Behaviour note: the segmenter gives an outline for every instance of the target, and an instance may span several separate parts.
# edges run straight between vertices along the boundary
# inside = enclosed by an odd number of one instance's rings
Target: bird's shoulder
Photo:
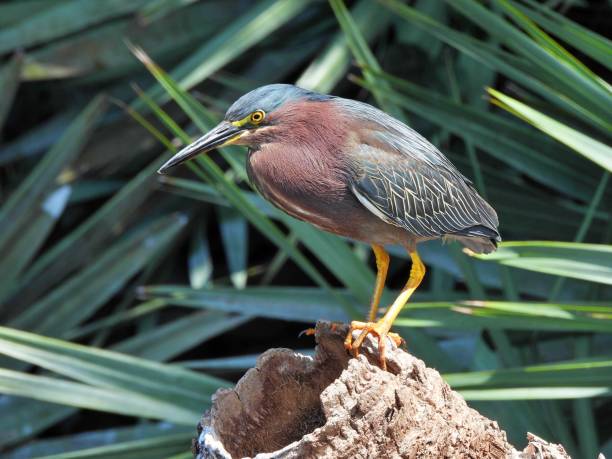
[[[381,111],[370,107],[369,122],[359,123],[360,128],[355,130],[351,146],[352,178],[351,189],[359,201],[369,210],[388,223],[403,227],[415,234],[425,236],[438,236],[459,231],[478,224],[496,229],[498,223],[496,213],[478,194],[472,185],[438,149],[414,130]]]
[[[332,103],[338,103],[353,122],[354,142],[357,147],[362,144],[376,148],[377,152],[383,160],[389,155],[398,155],[413,164],[420,163],[425,167],[442,168],[450,174],[467,182],[471,183],[450,161],[447,157],[430,142],[416,131],[404,123],[381,110],[366,103],[349,99],[335,98]]]

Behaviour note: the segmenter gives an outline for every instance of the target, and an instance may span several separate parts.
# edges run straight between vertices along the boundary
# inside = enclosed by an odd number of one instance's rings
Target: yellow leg
[[[386,370],[386,363],[384,355],[387,337],[394,321],[413,293],[419,286],[425,274],[425,267],[416,251],[409,250],[412,265],[409,278],[405,286],[381,319],[375,322],[371,321],[367,323],[355,321],[351,322],[350,329],[345,342],[345,346],[351,350],[356,357],[358,355],[359,349],[367,335],[371,333],[378,337],[378,343],[380,363],[382,368]],[[352,340],[352,332],[355,330],[363,330],[355,341]],[[398,335],[391,334],[391,338],[398,344],[398,339],[401,340]]]
[[[372,244],[372,249],[375,255],[376,260],[377,272],[375,287],[371,302],[368,318],[369,322],[374,322],[376,319],[380,301],[384,288],[389,266],[389,256],[382,246],[374,244]]]

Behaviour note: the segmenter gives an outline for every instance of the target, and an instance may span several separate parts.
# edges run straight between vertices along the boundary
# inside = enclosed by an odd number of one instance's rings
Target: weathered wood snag
[[[569,458],[563,448],[528,434],[529,444],[522,453],[515,450],[497,424],[467,406],[466,402],[444,382],[439,373],[405,351],[388,346],[387,355],[388,372],[381,370],[376,363],[376,340],[368,338],[359,359],[350,359],[343,346],[346,327],[320,322],[316,328],[317,349],[314,359],[286,349],[272,349],[261,355],[255,368],[249,370],[233,389],[221,389],[213,396],[213,408],[204,415],[198,428],[198,438],[193,441],[196,458],[233,458],[254,457],[258,459],[323,458]]]

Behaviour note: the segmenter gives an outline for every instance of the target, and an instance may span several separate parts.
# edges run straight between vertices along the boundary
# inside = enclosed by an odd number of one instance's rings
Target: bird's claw
[[[316,332],[316,329],[311,327],[301,331],[298,335],[298,338],[300,338],[303,336],[314,336]]]
[[[314,336],[316,333],[316,328],[312,327],[306,329],[301,331],[298,335],[298,338],[301,338],[303,336]],[[339,326],[341,326],[344,324],[333,322],[330,325],[330,329],[333,333]]]
[[[345,348],[356,357],[359,355],[359,349],[368,334],[372,334],[378,336],[378,345],[380,365],[383,370],[387,370],[385,357],[386,341],[387,337],[391,339],[397,347],[401,346],[404,342],[403,338],[399,335],[395,333],[389,332],[390,326],[381,319],[379,322],[366,322],[352,321],[344,343]],[[356,340],[353,340],[353,332],[356,330],[362,330]]]

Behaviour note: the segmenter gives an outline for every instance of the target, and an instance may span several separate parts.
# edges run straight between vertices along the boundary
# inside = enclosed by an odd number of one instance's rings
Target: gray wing
[[[371,105],[349,99],[335,98],[333,102],[341,105],[343,111],[349,113],[351,118],[360,121],[354,126],[358,137],[352,157],[354,169],[352,191],[363,205],[380,218],[390,223],[404,228],[415,235],[426,237],[438,237],[446,235],[474,236],[497,241],[501,240],[497,231],[498,219],[494,209],[480,197],[467,178],[462,175],[447,158],[428,141],[408,126]]]
[[[382,111],[366,103],[344,98],[335,98],[334,102],[338,104],[354,118],[360,120],[360,126],[369,126],[360,133],[364,138],[362,144],[374,146],[389,152],[394,152],[435,169],[441,168],[451,175],[471,184],[439,150],[420,134],[403,123]]]
[[[404,228],[414,235],[425,237],[440,237],[446,235],[478,236],[499,240],[497,215],[490,205],[479,196],[469,181],[458,172],[446,158],[440,162],[435,158],[437,165],[430,162],[420,158],[428,152],[413,151],[420,146],[410,143],[410,149],[404,148],[401,152],[391,151],[367,144],[360,144],[355,152],[354,177],[351,188],[355,195],[363,205],[380,218],[387,222]],[[385,141],[389,142],[389,134],[385,132]]]

